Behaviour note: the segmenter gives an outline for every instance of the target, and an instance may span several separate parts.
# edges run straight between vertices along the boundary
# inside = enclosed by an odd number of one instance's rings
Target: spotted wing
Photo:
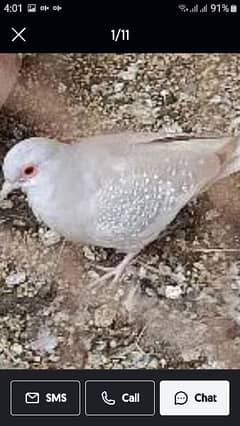
[[[99,244],[114,247],[124,251],[137,250],[152,240],[171,222],[182,207],[218,174],[221,166],[219,157],[214,153],[206,153],[189,149],[185,150],[173,149],[162,144],[151,146],[138,144],[135,148],[131,149],[124,158],[118,158],[118,162],[113,163],[109,171],[105,175],[96,196],[97,215],[96,220],[96,231]]]

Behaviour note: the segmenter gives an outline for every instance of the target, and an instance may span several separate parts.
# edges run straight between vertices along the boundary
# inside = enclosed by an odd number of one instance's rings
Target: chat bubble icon
[[[177,392],[174,396],[174,404],[177,405],[183,405],[187,403],[188,399],[188,395],[183,391],[181,391]]]

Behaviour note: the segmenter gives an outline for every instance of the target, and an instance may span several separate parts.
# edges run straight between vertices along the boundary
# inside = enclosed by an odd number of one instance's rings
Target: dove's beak
[[[3,184],[2,188],[0,192],[0,201],[4,200],[8,195],[10,193],[17,187],[16,184],[12,183],[8,181],[5,181]]]

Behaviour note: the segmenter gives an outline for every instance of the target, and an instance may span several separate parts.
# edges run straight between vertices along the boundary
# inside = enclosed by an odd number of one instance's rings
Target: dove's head
[[[4,177],[4,183],[0,195],[0,200],[3,199],[11,192],[15,189],[20,188],[27,193],[27,189],[36,185],[42,180],[50,161],[58,152],[62,144],[56,141],[50,139],[38,137],[33,137],[22,141],[13,146],[6,155],[2,166]]]

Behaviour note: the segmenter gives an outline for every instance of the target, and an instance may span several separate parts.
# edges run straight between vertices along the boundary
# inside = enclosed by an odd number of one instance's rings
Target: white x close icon
[[[11,41],[14,42],[17,38],[21,38],[23,42],[24,41],[25,43],[26,39],[22,36],[22,34],[26,29],[26,27],[23,28],[19,31],[18,31],[14,28],[12,26],[11,30],[12,28],[12,31],[14,31],[16,35],[13,37]]]

